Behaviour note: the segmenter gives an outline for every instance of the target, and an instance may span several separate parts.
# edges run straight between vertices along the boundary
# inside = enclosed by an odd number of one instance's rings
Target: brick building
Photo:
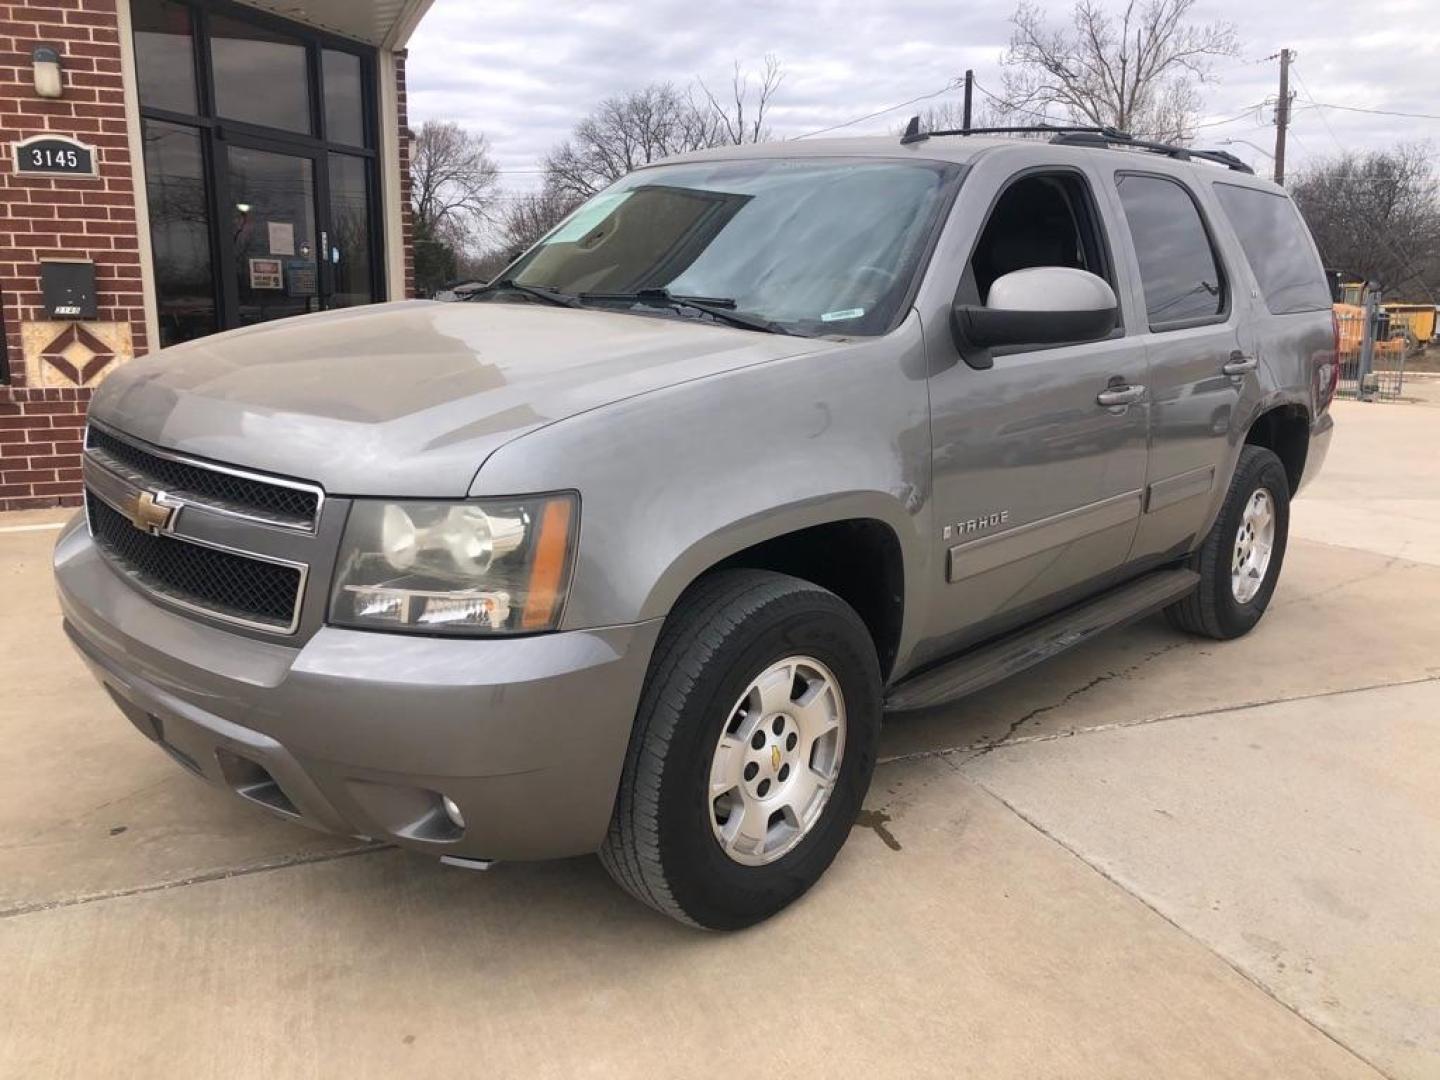
[[[0,0],[0,294],[5,346],[0,354],[0,511],[79,502],[83,415],[93,386],[131,357],[212,332],[306,312],[413,295],[403,44],[432,0],[247,0]]]

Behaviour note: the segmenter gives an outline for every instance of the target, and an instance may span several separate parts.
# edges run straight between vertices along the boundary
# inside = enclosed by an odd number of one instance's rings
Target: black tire
[[[1168,621],[1178,629],[1220,640],[1234,639],[1248,633],[1260,620],[1268,607],[1281,571],[1288,538],[1289,504],[1289,481],[1281,460],[1269,449],[1249,445],[1243,446],[1221,512],[1200,548],[1191,557],[1189,565],[1201,575],[1200,584],[1194,592],[1165,610]],[[1232,559],[1245,505],[1259,488],[1267,490],[1274,504],[1275,536],[1270,561],[1258,591],[1245,604],[1237,601],[1231,579]]]
[[[881,709],[881,682],[874,644],[856,612],[832,593],[799,579],[767,571],[729,570],[704,577],[683,596],[667,620],[648,673],[609,831],[599,855],[609,874],[633,896],[668,916],[707,929],[737,929],[762,921],[797,899],[821,877],[844,843],[860,809],[873,772]],[[791,850],[767,865],[744,865],[729,858],[715,836],[704,797],[715,748],[732,709],[751,681],[777,660],[796,655],[811,657],[828,667],[839,684],[846,710],[845,741],[837,778],[819,819]]]

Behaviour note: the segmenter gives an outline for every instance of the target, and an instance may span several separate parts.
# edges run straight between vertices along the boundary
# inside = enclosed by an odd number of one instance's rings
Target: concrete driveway
[[[1326,474],[1296,507],[1285,577],[1267,620],[1246,640],[1222,645],[1188,639],[1149,619],[957,706],[893,722],[865,817],[825,881],[791,911],[742,935],[701,935],[651,915],[614,889],[592,858],[467,873],[402,853],[311,834],[203,787],[140,739],[92,684],[63,642],[47,575],[55,514],[9,515],[0,527],[0,1076],[520,1076],[1434,1077],[1440,1074],[1440,527],[1440,407],[1338,403],[1338,434]]]

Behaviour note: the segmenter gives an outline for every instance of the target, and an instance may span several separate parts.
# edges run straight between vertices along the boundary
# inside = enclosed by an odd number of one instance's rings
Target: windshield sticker
[[[632,192],[622,192],[598,195],[582,206],[547,239],[551,243],[573,243],[578,241],[600,224],[624,202],[629,198]]]
[[[865,308],[851,308],[825,313],[819,317],[822,322],[829,322],[846,321],[860,318],[864,316],[865,312]]]

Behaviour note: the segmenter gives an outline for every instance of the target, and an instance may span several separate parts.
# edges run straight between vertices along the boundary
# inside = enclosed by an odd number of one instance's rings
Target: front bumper
[[[661,621],[510,639],[466,640],[415,637],[322,627],[300,647],[238,635],[187,618],[148,600],[108,568],[79,519],[57,541],[54,564],[66,632],[94,674],[134,725],[192,772],[238,796],[311,827],[394,842],[434,854],[499,860],[562,857],[596,850],[608,824],[639,695]],[[441,810],[441,796],[451,798],[463,813],[465,828],[456,828]]]

